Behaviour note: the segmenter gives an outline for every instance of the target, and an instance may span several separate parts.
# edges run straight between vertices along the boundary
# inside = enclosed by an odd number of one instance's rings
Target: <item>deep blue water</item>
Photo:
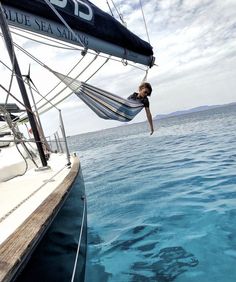
[[[236,105],[183,116],[169,118],[155,122],[156,131],[153,136],[149,136],[147,123],[140,123],[71,137],[72,147],[80,156],[85,181],[88,205],[88,243],[87,282],[128,282],[149,281],[170,282],[236,282],[236,130]]]

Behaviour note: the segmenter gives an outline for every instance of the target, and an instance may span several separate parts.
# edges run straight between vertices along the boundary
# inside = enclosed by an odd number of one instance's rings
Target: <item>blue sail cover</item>
[[[124,122],[130,121],[143,109],[144,105],[140,102],[132,100],[128,100],[111,93],[98,88],[91,85],[74,79],[57,72],[53,71],[54,74],[73,91],[76,95],[96,113],[100,118],[107,119],[116,120]]]
[[[123,49],[122,58],[151,66],[153,65],[154,61],[152,46],[138,37],[110,15],[104,12],[89,1],[85,0],[49,0],[53,5],[72,30],[79,33],[84,45],[90,49],[103,52],[111,55],[120,56],[115,52],[113,47],[109,49],[103,48],[101,42],[105,42]],[[1,2],[4,8],[4,12],[9,24],[44,34],[52,37],[56,37],[62,40],[72,41],[76,42],[75,36],[59,26],[58,25],[54,27],[52,23],[62,25],[61,21],[44,0],[18,0],[2,0]],[[99,40],[98,44],[91,43],[90,37],[95,38]],[[143,58],[139,61],[138,56],[145,57],[144,63]],[[35,18],[30,17],[34,14]]]

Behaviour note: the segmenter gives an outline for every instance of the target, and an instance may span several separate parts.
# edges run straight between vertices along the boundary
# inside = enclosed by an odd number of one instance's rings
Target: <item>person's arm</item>
[[[152,115],[149,108],[147,107],[145,107],[146,114],[148,122],[149,122],[150,128],[151,130],[150,135],[152,135],[154,131],[153,123],[152,119]]]

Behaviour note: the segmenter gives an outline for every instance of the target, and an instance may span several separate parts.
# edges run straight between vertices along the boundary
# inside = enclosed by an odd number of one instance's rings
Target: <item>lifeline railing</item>
[[[63,120],[61,110],[58,109],[59,113],[60,124],[59,129],[55,132],[54,132],[52,136],[47,136],[46,139],[49,144],[51,151],[55,151],[63,153],[65,152],[67,156],[67,161],[68,161],[67,165],[69,165],[71,164],[70,159],[70,155],[69,148],[65,131],[64,123]],[[61,138],[60,136],[61,134]]]

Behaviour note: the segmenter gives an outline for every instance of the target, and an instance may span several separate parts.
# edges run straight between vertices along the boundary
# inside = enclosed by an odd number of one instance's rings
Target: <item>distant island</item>
[[[156,115],[154,118],[154,120],[159,119],[161,119],[169,117],[183,115],[198,112],[204,111],[221,107],[233,105],[236,105],[236,102],[227,104],[219,105],[215,105],[207,106],[209,105],[201,106],[197,107],[186,110],[178,111],[173,112],[168,114],[164,114]]]

